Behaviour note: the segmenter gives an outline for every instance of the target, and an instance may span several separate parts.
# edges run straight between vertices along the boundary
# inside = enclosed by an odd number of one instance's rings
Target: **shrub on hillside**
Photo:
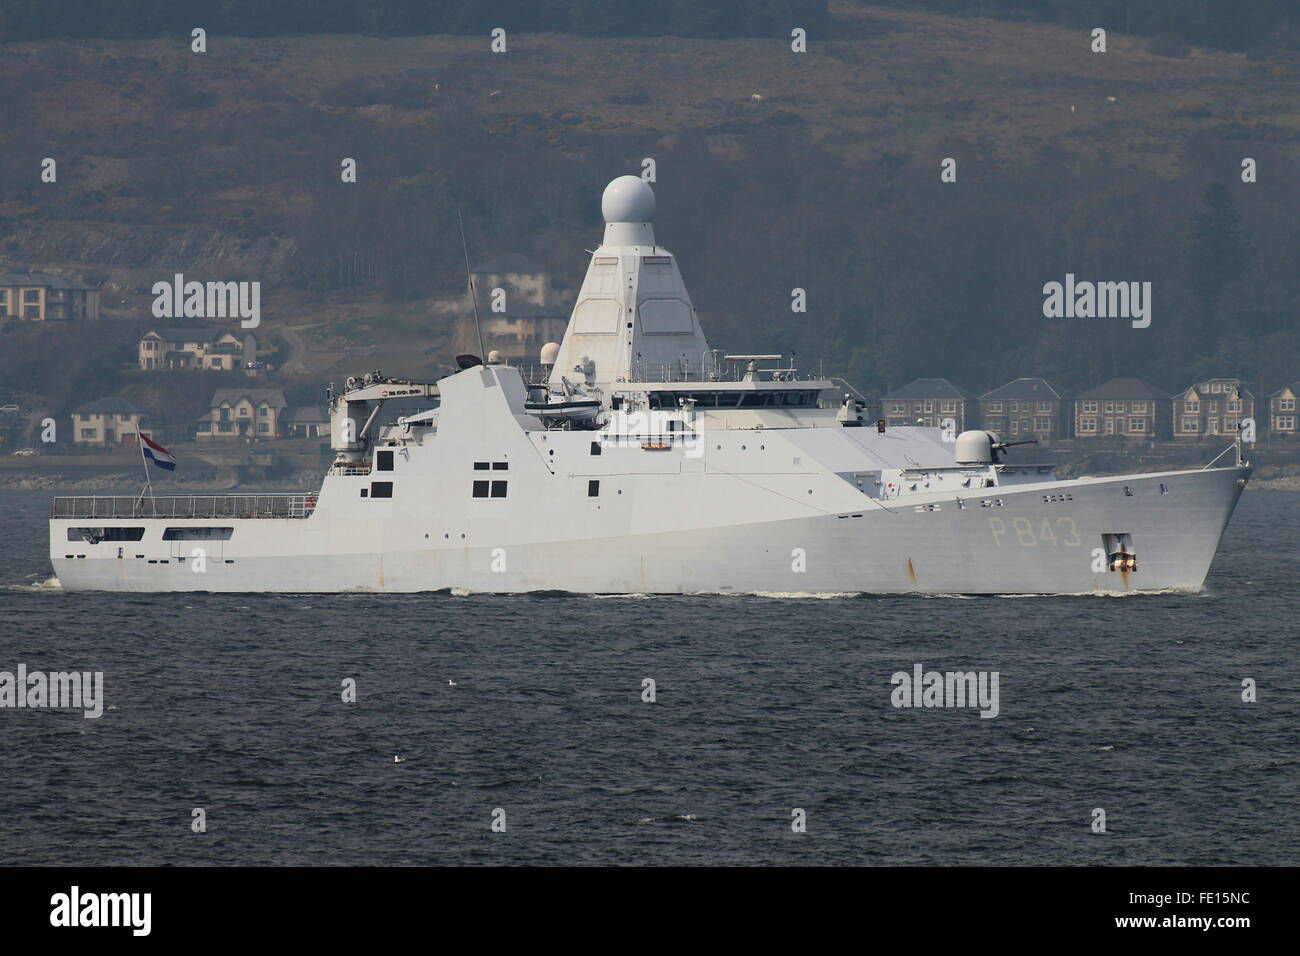
[[[1147,52],[1157,55],[1174,58],[1186,58],[1191,50],[1188,44],[1175,34],[1165,32],[1155,35],[1149,39],[1146,45]]]
[[[173,76],[165,80],[160,91],[160,102],[164,107],[183,110],[203,110],[211,106],[215,99],[212,94],[197,87],[183,76]]]

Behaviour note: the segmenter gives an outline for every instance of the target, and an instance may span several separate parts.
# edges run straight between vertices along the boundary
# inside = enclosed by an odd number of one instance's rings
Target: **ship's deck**
[[[55,497],[51,511],[51,519],[179,518],[190,519],[219,518],[308,518],[316,508],[317,494],[229,495],[185,495],[154,497],[89,496]]]

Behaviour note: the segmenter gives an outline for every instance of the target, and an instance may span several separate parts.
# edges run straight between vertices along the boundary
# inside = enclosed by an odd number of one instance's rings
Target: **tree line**
[[[1172,35],[1192,45],[1242,51],[1283,39],[1295,40],[1294,30],[1300,30],[1300,10],[1294,0],[872,0],[888,6],[966,16],[984,16],[1067,25],[1095,27],[1143,36]]]
[[[134,38],[187,33],[198,25],[215,34],[246,36],[295,35],[317,33],[363,33],[387,36],[435,34],[484,34],[496,27],[522,32],[565,32],[591,36],[669,36],[730,38],[789,35],[790,28],[801,26],[812,36],[830,28],[827,0],[670,0],[648,3],[641,0],[276,0],[117,0],[113,4],[86,0],[9,0],[0,7],[0,40],[93,37]],[[1282,32],[1300,30],[1300,15],[1295,0],[951,0],[871,0],[892,7],[967,16],[981,16],[1098,27],[1146,36],[1169,35],[1193,45],[1237,50],[1248,49],[1283,39]]]
[[[91,37],[136,38],[188,33],[197,26],[214,35],[261,36],[325,33],[363,33],[386,36],[436,34],[484,34],[499,26],[510,32],[565,32],[591,36],[667,36],[728,38],[787,35],[795,25],[811,32],[824,29],[829,19],[826,0],[669,0],[648,3],[641,0],[275,0],[117,0],[112,4],[87,0],[7,0],[0,8],[0,40]]]

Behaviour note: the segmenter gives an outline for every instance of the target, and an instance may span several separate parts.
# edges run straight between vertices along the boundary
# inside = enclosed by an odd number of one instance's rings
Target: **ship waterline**
[[[62,587],[79,590],[254,592],[411,592],[452,589],[480,592],[570,591],[584,593],[1078,593],[1201,590],[1248,469],[1227,468],[1031,485],[958,504],[952,496],[892,502],[889,511],[861,506],[855,511],[654,530],[653,515],[638,514],[630,499],[647,492],[644,480],[626,480],[627,510],[594,516],[560,540],[544,525],[517,529],[506,515],[487,521],[460,520],[454,530],[438,532],[449,522],[402,517],[323,520],[282,518],[242,519],[228,540],[162,540],[168,529],[212,527],[212,521],[145,518],[120,526],[145,529],[140,543],[115,540],[65,545],[86,557],[55,556],[53,565]],[[1094,570],[1107,534],[1128,533],[1140,562],[1134,572]],[[704,473],[686,490],[693,510],[729,493],[733,477]],[[1045,506],[1044,496],[1061,495],[1060,485],[1069,486],[1074,500]],[[336,540],[355,542],[352,551],[330,552]],[[78,519],[58,519],[60,529],[76,528]]]
[[[604,192],[605,243],[595,251],[563,342],[543,350],[548,377],[526,382],[519,369],[462,355],[462,370],[433,384],[392,381],[377,373],[353,380],[331,403],[331,444],[337,456],[316,494],[56,499],[50,518],[50,558],[60,584],[68,590],[260,592],[568,591],[582,593],[1121,593],[1203,589],[1218,544],[1250,472],[1239,451],[1236,466],[1062,481],[989,432],[874,426],[862,421],[861,404],[836,381],[802,378],[778,356],[726,356],[710,350],[672,255],[654,241],[652,192],[635,177],[621,177]],[[394,398],[438,401],[437,408],[383,423],[383,405]]]

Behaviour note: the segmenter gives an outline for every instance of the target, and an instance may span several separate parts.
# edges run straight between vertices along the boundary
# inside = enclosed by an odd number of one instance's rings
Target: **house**
[[[1022,377],[990,391],[979,397],[980,427],[996,433],[1005,440],[1034,438],[1045,445],[1066,435],[1064,412],[1066,403],[1055,389],[1043,379]]]
[[[957,434],[973,426],[976,420],[976,403],[969,394],[943,378],[921,378],[881,397],[882,414],[889,426],[920,425],[944,428],[946,419],[953,419],[952,433]]]
[[[1255,398],[1240,379],[1216,378],[1196,383],[1173,396],[1173,439],[1178,440],[1197,440],[1203,438],[1236,438],[1240,420],[1255,417]]]
[[[479,297],[479,308],[491,307],[488,301],[493,289],[499,288],[507,290],[507,299],[517,297],[520,301],[506,304],[545,306],[551,303],[552,288],[550,276],[527,257],[518,253],[507,253],[480,264],[473,269],[474,285]]]
[[[138,365],[142,370],[175,369],[194,369],[231,371],[257,361],[257,340],[250,332],[240,336],[230,331],[216,328],[175,328],[152,330],[145,334],[138,343]]]
[[[567,316],[550,311],[523,309],[512,315],[484,317],[482,321],[484,347],[490,352],[497,351],[501,361],[520,363],[537,363],[542,346],[549,342],[557,342],[562,339],[568,322]],[[477,352],[478,348],[476,340],[468,351]]]
[[[1073,435],[1079,439],[1116,438],[1144,441],[1153,441],[1168,434],[1170,400],[1164,392],[1151,384],[1136,378],[1114,378],[1101,385],[1078,394],[1074,399]]]
[[[1269,398],[1269,430],[1270,438],[1288,439],[1295,440],[1300,433],[1297,428],[1297,396],[1300,396],[1300,382],[1295,382],[1273,393]]]
[[[107,448],[125,444],[133,445],[140,427],[143,411],[122,398],[108,397],[88,402],[73,410],[71,414],[73,426],[73,440],[76,445]]]
[[[200,440],[231,438],[270,440],[283,437],[282,416],[288,405],[282,390],[274,388],[225,388],[214,390],[208,414],[200,419],[196,437]]]
[[[541,346],[547,342],[561,340],[567,327],[572,296],[560,293],[553,284],[550,275],[520,253],[508,253],[480,264],[472,270],[484,350],[499,352],[502,361],[537,362]],[[456,345],[458,350],[477,354],[479,350],[478,331],[474,326],[473,312],[467,304],[458,314]]]
[[[321,437],[330,435],[330,421],[325,409],[320,406],[298,406],[288,408],[281,417],[282,431],[285,437],[294,438]]]
[[[98,320],[100,316],[100,291],[96,288],[64,277],[45,273],[30,272],[26,273],[0,273],[0,319],[20,319],[30,321],[53,321]]]

